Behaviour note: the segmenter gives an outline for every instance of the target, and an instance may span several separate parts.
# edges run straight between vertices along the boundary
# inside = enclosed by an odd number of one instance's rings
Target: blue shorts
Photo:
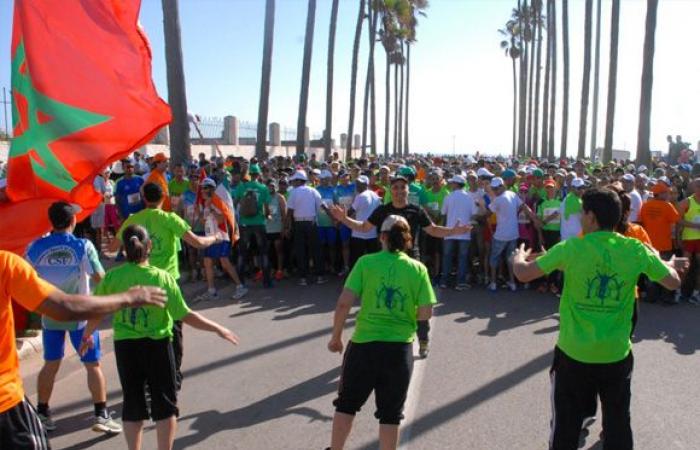
[[[505,241],[501,241],[493,238],[492,243],[491,252],[489,260],[491,267],[496,267],[499,265],[501,256],[505,256],[506,259],[509,258],[516,248],[517,240]]]
[[[66,330],[52,330],[42,329],[42,337],[44,349],[44,361],[56,361],[60,360],[64,357],[65,339]],[[99,361],[101,356],[99,333],[97,329],[93,334],[94,347],[90,349],[79,359],[84,363],[94,363]],[[67,331],[73,347],[77,352],[80,347],[84,331],[84,328],[79,330]]]
[[[327,227],[317,227],[318,230],[319,242],[320,245],[334,245],[337,241],[337,229],[331,225]]]
[[[215,244],[208,247],[204,250],[204,257],[216,259],[225,258],[229,257],[231,253],[231,242],[226,241]]]
[[[339,228],[340,234],[340,238],[342,243],[345,243],[349,242],[350,238],[351,238],[352,230],[348,227],[342,224],[341,224]]]

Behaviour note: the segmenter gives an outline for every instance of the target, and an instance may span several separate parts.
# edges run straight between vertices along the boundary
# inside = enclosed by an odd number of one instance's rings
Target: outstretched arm
[[[239,342],[238,336],[228,329],[194,311],[191,311],[181,320],[185,323],[197,329],[215,333],[225,340],[236,346]]]
[[[518,280],[524,283],[532,281],[545,275],[544,271],[542,271],[536,261],[532,257],[532,249],[526,249],[524,244],[522,244],[516,251],[513,258],[513,271]]]

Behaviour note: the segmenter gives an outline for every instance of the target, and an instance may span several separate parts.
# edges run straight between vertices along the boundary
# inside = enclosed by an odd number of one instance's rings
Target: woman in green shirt
[[[113,315],[115,357],[123,393],[123,409],[122,416],[125,436],[129,450],[139,450],[141,445],[143,422],[150,417],[156,422],[158,450],[172,450],[178,412],[174,356],[171,342],[173,321],[180,320],[195,328],[216,333],[225,340],[236,345],[239,338],[229,330],[195,312],[189,310],[176,281],[168,272],[149,265],[148,259],[153,246],[146,229],[139,225],[130,225],[122,233],[128,262],[107,272],[103,280],[96,289],[95,295],[106,295],[127,290],[134,286],[158,286],[165,290],[168,298],[165,308],[146,306],[122,309]],[[151,396],[150,415],[147,405],[145,391],[146,383],[149,387]]]
[[[355,331],[347,347],[344,357],[338,395],[334,403],[336,410],[333,422],[331,449],[336,450],[342,449],[351,430],[354,417],[366,401],[371,392],[375,391],[377,410],[375,414],[380,423],[379,438],[381,450],[395,449],[398,441],[398,428],[407,394],[413,365],[413,342],[418,320],[429,320],[432,314],[432,306],[436,301],[427,270],[422,263],[411,258],[405,252],[411,247],[413,240],[408,222],[402,216],[390,215],[382,222],[380,237],[383,250],[360,258],[352,269],[336,307],[332,337],[328,345],[330,352],[343,352],[342,333],[346,319],[354,302],[359,298],[361,303],[357,317]]]

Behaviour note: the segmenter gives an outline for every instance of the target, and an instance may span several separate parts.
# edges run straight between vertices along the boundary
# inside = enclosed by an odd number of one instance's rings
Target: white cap
[[[637,172],[643,172],[648,170],[647,166],[643,165],[640,165],[637,170]]]
[[[361,184],[368,185],[369,183],[369,178],[363,174],[356,179],[356,182]]]
[[[387,232],[391,230],[396,223],[403,222],[408,226],[408,222],[404,217],[397,215],[389,215],[383,222],[381,226],[381,232]]]
[[[447,182],[452,183],[463,185],[467,184],[466,183],[466,179],[463,176],[459,175],[455,175]]]
[[[574,178],[571,182],[571,186],[574,188],[580,188],[584,186],[585,186],[585,182],[583,179],[579,178]]]
[[[297,170],[289,179],[291,181],[301,180],[302,181],[308,181],[307,175],[306,175],[305,171],[301,170]]]
[[[630,182],[634,182],[635,180],[635,176],[631,174],[627,173],[622,176],[622,180],[625,181]]]
[[[311,173],[317,176],[320,176],[321,172],[321,170],[317,169],[312,169]]]
[[[319,175],[320,179],[323,179],[332,178],[333,175],[332,174],[329,170],[322,170]]]
[[[503,179],[499,177],[496,177],[492,179],[490,185],[493,189],[494,188],[500,187],[504,185]]]
[[[201,186],[204,187],[208,186],[216,188],[216,181],[213,179],[209,177],[208,177],[203,180],[202,181]]]
[[[493,173],[492,173],[487,169],[482,167],[477,170],[477,176],[480,177],[493,177]]]

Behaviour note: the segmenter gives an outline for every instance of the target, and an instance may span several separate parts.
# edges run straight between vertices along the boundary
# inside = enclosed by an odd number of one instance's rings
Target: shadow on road
[[[231,430],[249,427],[265,422],[294,414],[308,417],[310,422],[318,420],[331,421],[333,417],[327,416],[312,408],[301,406],[296,406],[329,394],[335,391],[337,387],[337,379],[340,373],[340,368],[335,368],[310,379],[244,407],[223,413],[215,410],[210,410],[179,418],[180,423],[193,420],[189,427],[195,433],[176,439],[174,448],[178,449],[193,448],[198,448],[201,443],[213,435]]]
[[[641,303],[637,328],[634,335],[633,342],[640,342],[646,340],[660,340],[672,344],[677,353],[684,355],[694,355],[700,348],[700,328],[698,324],[700,317],[700,308],[685,304],[670,307],[657,304]]]

